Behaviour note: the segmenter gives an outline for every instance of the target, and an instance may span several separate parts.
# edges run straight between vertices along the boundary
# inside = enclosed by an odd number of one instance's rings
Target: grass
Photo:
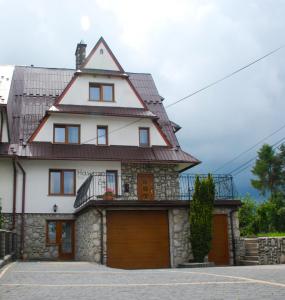
[[[285,237],[285,232],[271,232],[267,233],[261,233],[257,234],[257,237]]]

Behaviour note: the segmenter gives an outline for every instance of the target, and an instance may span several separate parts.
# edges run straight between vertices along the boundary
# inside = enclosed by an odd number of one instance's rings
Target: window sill
[[[100,100],[94,100],[88,99],[88,102],[101,103],[116,103],[116,101],[114,100],[110,101]]]
[[[74,194],[49,194],[46,196],[59,197],[72,197],[76,196],[75,192]]]

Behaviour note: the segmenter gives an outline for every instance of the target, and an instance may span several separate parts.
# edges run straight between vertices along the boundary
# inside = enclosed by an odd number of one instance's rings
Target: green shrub
[[[205,257],[209,252],[211,248],[212,232],[212,224],[213,212],[215,193],[215,186],[213,181],[212,176],[209,175],[207,179],[200,180],[198,176],[196,177],[194,194],[193,195],[193,200],[191,201],[190,214],[190,233],[191,231],[190,239],[194,260],[198,262],[203,262]]]

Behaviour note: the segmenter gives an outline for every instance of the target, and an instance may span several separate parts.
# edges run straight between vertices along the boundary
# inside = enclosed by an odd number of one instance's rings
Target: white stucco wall
[[[119,69],[112,58],[102,42],[101,42],[87,64],[86,64],[85,68],[93,69],[97,69],[112,70],[119,71]],[[100,53],[101,48],[103,51],[103,53]]]
[[[0,140],[0,142],[7,142],[9,141],[8,137],[8,133],[7,118],[6,113],[4,113],[3,116],[3,121],[2,136],[2,140]],[[0,125],[2,121],[1,118],[2,118],[0,113]]]
[[[88,144],[97,144],[96,134],[97,136],[97,125],[108,126],[109,137],[109,145],[120,145],[139,146],[139,127],[150,127],[150,139],[151,145],[155,145],[166,146],[166,143],[158,130],[150,119],[141,119],[141,120],[135,118],[115,117],[89,116],[81,115],[57,114],[56,113],[50,116],[33,141],[40,141],[53,142],[53,123],[72,124],[81,124],[81,143],[85,143],[87,141]],[[132,125],[126,126],[131,123],[140,120]],[[115,131],[120,128],[122,129]]]
[[[61,101],[60,104],[82,105],[99,106],[105,106],[126,107],[130,107],[143,108],[143,106],[125,78],[117,77],[84,75],[80,75],[74,82]],[[114,88],[115,102],[107,102],[89,101],[89,83],[105,83],[114,84]]]
[[[119,175],[121,174],[121,162],[92,162],[80,161],[76,162],[68,161],[42,161],[22,160],[21,163],[26,172],[26,213],[52,213],[54,203],[59,207],[57,213],[73,213],[74,211],[73,205],[75,200],[75,196],[48,196],[49,180],[49,169],[76,169],[76,192],[91,172],[106,172],[106,170],[117,170]],[[21,187],[19,186],[17,197],[17,212],[21,212]],[[20,185],[22,181],[22,177],[19,171],[18,181]],[[8,205],[4,212],[8,212],[7,209],[9,208]],[[122,193],[119,189],[118,194]],[[12,175],[10,176],[12,180]],[[118,187],[120,187],[119,183]],[[6,191],[7,197],[8,195]]]
[[[10,159],[0,159],[0,195],[2,207],[2,211],[5,212],[12,212],[13,200],[13,171],[12,160]]]

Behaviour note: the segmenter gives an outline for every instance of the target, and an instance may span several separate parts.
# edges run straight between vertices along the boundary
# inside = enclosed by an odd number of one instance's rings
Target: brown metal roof
[[[55,160],[59,159],[62,160],[66,159],[81,160],[98,160],[138,162],[154,162],[177,163],[188,163],[194,166],[200,162],[197,159],[179,149],[175,150],[169,147],[157,146],[147,148],[143,147],[129,146],[99,146],[91,144],[72,145],[60,144],[54,144],[46,142],[34,142],[24,147],[23,146],[17,147],[13,146],[16,150],[18,155],[26,158]],[[11,148],[8,153],[12,154]]]
[[[73,146],[55,145],[47,143],[33,143],[22,150],[17,154],[29,157],[55,159],[98,159],[119,160],[124,159],[128,160],[186,162],[194,165],[200,162],[190,155],[181,150],[173,129],[173,125],[169,119],[163,106],[161,97],[158,92],[151,75],[143,73],[127,73],[132,84],[146,105],[147,109],[92,107],[88,106],[88,112],[92,111],[99,114],[129,116],[155,118],[159,126],[173,147],[179,149],[175,150],[163,147],[157,147],[153,150],[147,148],[110,146],[105,148],[88,145]],[[7,110],[9,127],[11,134],[11,143],[16,144],[25,143],[36,129],[44,116],[70,81],[75,71],[71,69],[58,69],[16,66],[14,72],[9,97]],[[58,105],[60,112],[86,113],[87,109],[85,106],[76,106],[76,112],[74,106],[70,105]],[[61,147],[64,147],[64,151],[60,151]]]
[[[83,114],[98,115],[111,116],[128,117],[151,118],[157,118],[152,112],[143,108],[138,108],[118,107],[96,106],[70,105],[66,105],[60,104],[52,107],[50,111],[47,113],[66,113]]]

